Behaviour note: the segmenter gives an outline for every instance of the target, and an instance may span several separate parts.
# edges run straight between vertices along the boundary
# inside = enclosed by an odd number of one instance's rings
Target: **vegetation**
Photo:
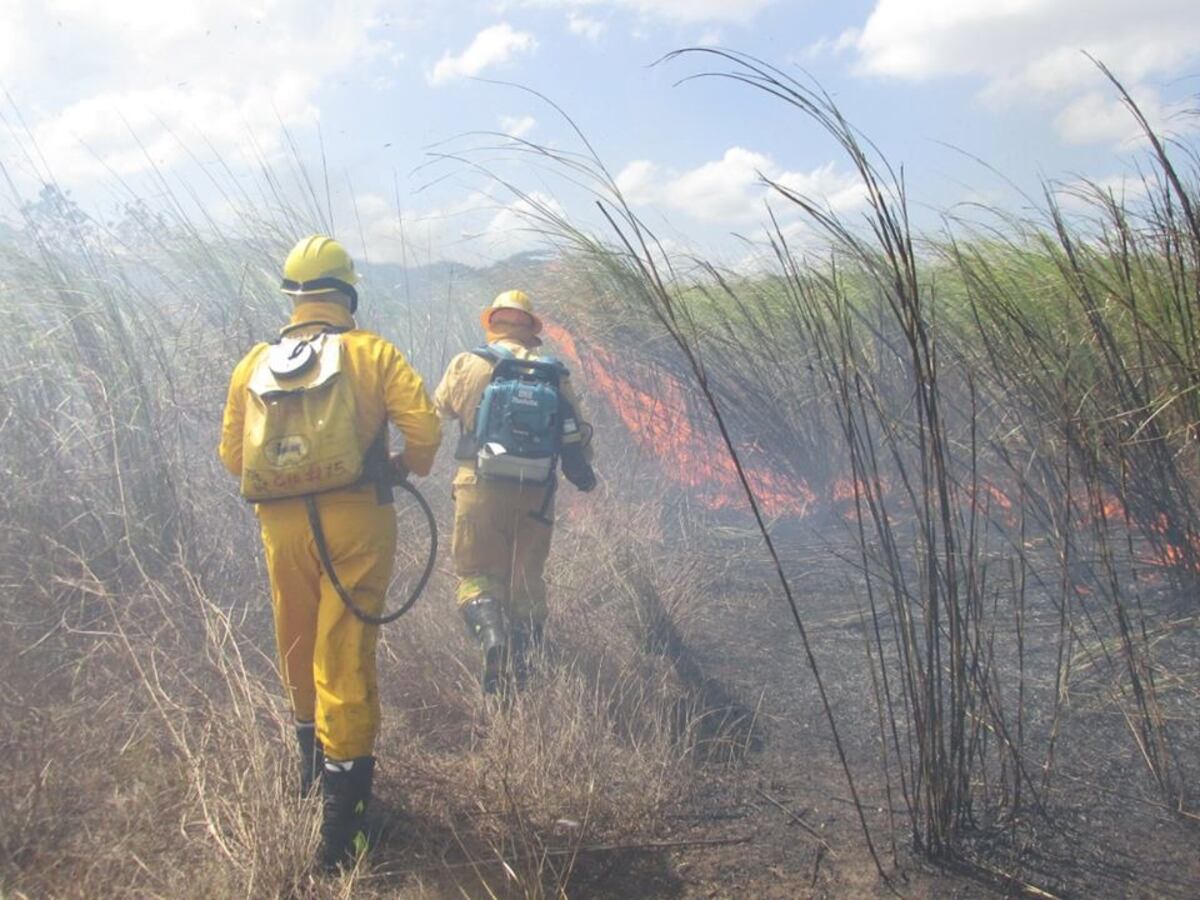
[[[772,186],[827,242],[819,255],[773,223],[773,270],[746,275],[664,251],[596,160],[517,142],[510,148],[594,185],[612,231],[602,240],[525,195],[533,226],[558,239],[562,255],[519,273],[576,340],[564,353],[583,379],[601,427],[601,502],[562,502],[553,564],[552,644],[533,689],[504,709],[478,699],[472,650],[450,608],[451,577],[443,563],[419,608],[385,633],[380,647],[385,713],[377,807],[389,828],[367,867],[336,880],[313,874],[317,807],[293,799],[291,725],[277,685],[269,607],[253,519],[215,457],[217,424],[232,363],[286,315],[273,272],[295,232],[322,227],[321,199],[310,193],[289,206],[270,172],[258,198],[228,187],[244,230],[219,240],[172,199],[159,212],[133,197],[118,225],[96,222],[53,185],[20,208],[22,223],[0,241],[0,289],[11,325],[0,351],[0,452],[7,487],[0,495],[0,676],[6,685],[0,790],[0,891],[15,896],[134,894],[158,896],[555,895],[649,890],[639,853],[673,844],[669,822],[725,776],[799,822],[787,851],[815,859],[806,891],[819,892],[822,861],[855,838],[820,830],[768,793],[755,769],[765,739],[754,704],[708,671],[744,637],[712,628],[726,603],[745,626],[783,591],[800,667],[763,669],[764,687],[804,705],[809,743],[776,747],[797,771],[828,755],[847,786],[874,891],[908,876],[915,858],[960,867],[1000,889],[1094,890],[1093,874],[1056,869],[1042,849],[1054,836],[1101,853],[1106,834],[1070,832],[1062,822],[1101,791],[1165,815],[1175,834],[1195,829],[1199,686],[1195,593],[1200,565],[1197,320],[1200,274],[1196,153],[1149,131],[1145,199],[1130,203],[1091,185],[1069,211],[1049,188],[1038,221],[996,214],[989,228],[953,220],[940,235],[913,234],[903,180],[850,126],[828,97],[751,58],[719,52],[720,75],[764,91],[834,136],[863,181],[868,202],[864,219],[847,223],[783,185]],[[474,312],[511,269],[431,279],[428,299],[382,290],[364,297],[365,324],[395,339],[428,378],[473,339]],[[795,560],[801,542],[839,565],[821,607]],[[446,458],[425,488],[444,523],[449,512]],[[736,504],[748,502],[766,554],[751,543]],[[402,532],[421,533],[415,511],[400,507]],[[425,549],[417,541],[398,563],[404,573]]]
[[[439,892],[457,884],[539,895],[568,880],[581,846],[653,836],[667,800],[687,792],[684,761],[700,741],[698,695],[663,655],[645,651],[653,637],[645,603],[665,613],[702,595],[703,574],[687,554],[650,559],[663,539],[623,501],[574,512],[564,527],[552,575],[558,596],[553,653],[534,692],[503,714],[479,700],[473,652],[452,609],[452,579],[444,560],[419,610],[385,633],[380,649],[386,721],[380,745],[379,807],[392,828],[368,872],[328,882],[312,871],[319,809],[293,799],[294,741],[275,670],[270,606],[253,517],[214,454],[229,372],[242,351],[277,328],[287,309],[273,282],[291,231],[317,227],[293,209],[274,223],[246,218],[247,233],[219,242],[185,219],[152,216],[137,206],[113,229],[89,218],[64,194],[50,187],[23,211],[25,226],[1,247],[0,287],[10,314],[8,338],[0,352],[0,454],[6,473],[0,504],[0,566],[4,579],[2,662],[6,690],[0,838],[0,891],[13,896],[251,896],[340,895],[358,880],[355,893],[388,895],[399,885]],[[470,340],[478,294],[444,305],[373,296],[364,305],[368,322],[388,322],[394,335],[417,317],[420,342],[405,348],[424,373],[435,373]],[[401,526],[415,536],[398,561],[402,579],[419,568],[424,530],[417,510],[400,505]],[[424,485],[444,522],[450,520],[446,453],[440,471]]]
[[[1145,200],[1129,204],[1094,184],[1074,192],[1085,212],[1069,214],[1049,187],[1040,222],[993,214],[1001,224],[987,228],[951,221],[943,234],[921,238],[910,229],[904,181],[858,134],[828,96],[757,60],[734,53],[698,50],[728,67],[696,76],[728,78],[769,94],[831,134],[859,175],[868,201],[862,222],[845,221],[783,184],[770,183],[781,203],[795,207],[827,244],[827,263],[814,265],[773,219],[774,274],[752,279],[691,259],[688,275],[628,204],[598,158],[586,163],[536,147],[593,185],[614,239],[606,243],[543,208],[539,218],[577,257],[621,322],[623,339],[636,346],[638,328],[668,335],[676,350],[674,371],[694,386],[693,399],[711,415],[709,433],[728,453],[769,548],[816,686],[825,698],[823,672],[808,638],[802,603],[774,546],[762,477],[755,480],[752,460],[764,456],[799,489],[829,497],[848,484],[857,539],[883,787],[889,809],[898,797],[912,847],[932,859],[990,864],[1029,843],[1050,814],[1070,697],[1093,692],[1120,712],[1108,734],[1128,741],[1166,803],[1192,822],[1195,716],[1172,716],[1195,692],[1172,669],[1187,661],[1185,630],[1194,624],[1198,550],[1194,318],[1200,282],[1196,152],[1156,136],[1119,82],[1109,79],[1144,129],[1152,171],[1143,180]],[[823,706],[871,854],[884,874],[838,728],[866,711],[836,708]],[[1051,678],[1030,671],[1031,628],[1053,627]],[[980,837],[1004,835],[1009,849],[978,855]],[[1170,149],[1194,167],[1181,172]]]

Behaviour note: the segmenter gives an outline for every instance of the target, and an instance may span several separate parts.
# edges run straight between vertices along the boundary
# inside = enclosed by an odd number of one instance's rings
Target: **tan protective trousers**
[[[364,624],[349,611],[321,567],[303,498],[259,504],[258,509],[270,581],[281,673],[297,722],[316,721],[316,734],[330,759],[347,760],[372,754],[380,717],[376,672],[376,647],[378,627]],[[380,614],[393,570],[396,544],[396,519],[392,505],[379,503],[373,487],[322,494],[316,500],[331,560],[340,581],[363,612]]]
[[[503,603],[512,621],[544,622],[547,616],[546,589],[544,571],[551,544],[552,526],[531,517],[542,510],[546,488],[501,481],[476,481],[473,473],[468,477],[458,476],[454,484],[455,515],[452,549],[455,571],[458,580],[457,600],[459,607],[480,596],[491,596]],[[554,520],[552,506],[546,512],[547,519]]]

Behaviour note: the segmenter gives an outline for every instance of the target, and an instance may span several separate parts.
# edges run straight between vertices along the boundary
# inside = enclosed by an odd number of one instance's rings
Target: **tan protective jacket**
[[[354,384],[360,446],[367,448],[387,420],[400,428],[405,440],[403,459],[409,470],[418,475],[427,475],[431,468],[441,439],[440,424],[431,407],[422,379],[410,366],[395,346],[376,334],[358,329],[352,316],[342,303],[317,301],[300,304],[294,309],[290,324],[325,323],[349,330],[342,335],[346,368]],[[230,473],[240,477],[242,469],[243,428],[248,381],[257,364],[270,345],[264,342],[251,349],[234,370],[225,408],[219,454]]]
[[[438,415],[444,421],[457,420],[464,432],[473,432],[475,415],[484,391],[491,380],[493,364],[472,352],[463,352],[453,358],[435,392],[433,403]],[[540,341],[531,335],[521,336],[515,329],[506,334],[488,334],[489,343],[499,343],[521,359],[536,358]],[[562,394],[575,411],[576,421],[582,426],[588,421],[568,376],[559,383]],[[475,483],[477,478],[473,461],[460,461],[453,483],[457,485]],[[590,463],[594,455],[590,440],[584,449],[585,457]]]

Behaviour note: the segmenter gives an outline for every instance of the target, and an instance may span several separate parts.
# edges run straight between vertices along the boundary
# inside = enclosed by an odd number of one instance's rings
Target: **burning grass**
[[[1126,741],[1166,804],[1192,816],[1195,721],[1172,721],[1151,634],[1167,613],[1194,608],[1199,488],[1191,446],[1198,415],[1193,314],[1200,271],[1194,168],[1182,173],[1169,150],[1194,165],[1193,148],[1167,145],[1151,132],[1145,204],[1130,208],[1097,188],[1087,216],[1067,216],[1050,187],[1040,219],[1002,217],[1000,232],[953,223],[947,233],[926,237],[911,232],[904,182],[822,92],[758,60],[724,50],[691,53],[727,68],[699,75],[724,78],[764,91],[832,136],[860,177],[868,203],[862,223],[847,222],[782,184],[768,185],[828,241],[827,263],[803,260],[774,218],[769,233],[775,273],[750,279],[692,260],[687,275],[626,202],[599,159],[590,169],[575,156],[560,159],[575,180],[590,180],[610,228],[610,242],[582,231],[550,209],[533,207],[541,227],[559,234],[602,302],[590,302],[582,338],[617,339],[644,369],[656,371],[663,391],[632,390],[615,378],[596,380],[615,411],[681,486],[704,483],[721,497],[708,505],[749,505],[773,556],[867,842],[872,836],[855,785],[865,773],[851,764],[839,733],[868,710],[832,705],[770,521],[781,511],[799,517],[850,502],[858,555],[884,792],[904,808],[901,827],[916,850],[933,859],[970,863],[980,822],[1030,822],[1046,813],[1057,761],[1066,753],[1071,690],[1096,685],[1113,710],[1107,740]],[[1034,613],[1053,630],[1050,690],[1036,690],[1025,667]],[[1110,82],[1137,120],[1146,124],[1119,82]],[[1087,647],[1090,663],[1077,669],[1072,652]]]
[[[246,344],[269,332],[284,311],[266,276],[287,242],[269,221],[220,263],[189,223],[135,217],[118,242],[52,192],[26,208],[21,243],[3,246],[0,288],[22,294],[0,354],[0,456],[14,477],[0,499],[3,586],[6,773],[0,781],[0,888],[15,896],[96,894],[306,896],[474,893],[539,896],[575,885],[593,850],[651,840],[713,771],[734,771],[765,744],[756,698],[769,688],[805,721],[787,749],[792,767],[844,779],[875,866],[887,877],[905,866],[905,849],[1015,885],[1022,867],[1063,888],[1095,883],[1035,856],[1047,832],[1097,859],[1104,849],[1062,823],[1097,790],[1166,814],[1174,826],[1194,820],[1197,676],[1194,641],[1198,475],[1190,452],[1200,411],[1193,313],[1200,249],[1192,208],[1195,190],[1157,143],[1149,204],[1131,210],[1098,193],[1091,221],[1068,220],[1050,197],[1043,221],[1009,221],[1006,240],[962,230],[922,240],[909,231],[903,185],[865,149],[828,99],[755,60],[721,54],[736,79],[768,90],[832,132],[859,171],[871,200],[867,228],[851,228],[780,185],[776,188],[831,239],[828,265],[807,267],[775,231],[776,272],[748,279],[702,263],[685,279],[616,192],[604,197],[618,243],[612,247],[552,217],[572,252],[529,278],[552,312],[549,334],[584,383],[601,426],[601,502],[562,501],[554,560],[552,642],[533,689],[505,709],[480,701],[443,566],[422,605],[380,642],[385,716],[378,793],[385,829],[369,867],[341,880],[317,880],[310,869],[318,811],[290,797],[291,733],[273,669],[269,614],[253,523],[212,454],[227,370]],[[740,700],[694,650],[759,664],[743,642],[768,616],[768,573],[789,598],[786,616],[761,626],[760,657],[776,659]],[[428,308],[409,356],[429,375],[474,339],[448,310]],[[792,588],[819,567],[837,567],[809,599]],[[747,543],[744,510],[752,503],[769,553]],[[378,322],[402,318],[390,298],[378,298]],[[443,471],[429,490],[447,522]],[[816,721],[834,738],[814,754]]]

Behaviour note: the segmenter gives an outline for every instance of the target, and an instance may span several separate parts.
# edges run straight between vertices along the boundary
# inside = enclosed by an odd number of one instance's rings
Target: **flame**
[[[991,482],[985,481],[981,485],[985,493],[1005,512],[1012,512],[1014,507],[1012,500],[999,488]]]
[[[642,383],[654,383],[653,393],[639,387],[621,374],[634,368],[627,362],[620,361],[606,348],[591,346],[582,358],[571,335],[555,323],[544,322],[544,333],[554,342],[571,367],[583,372],[590,387],[604,399],[638,445],[666,464],[665,473],[675,484],[692,490],[705,507],[716,510],[741,507],[745,503],[737,470],[719,437],[697,429],[687,411],[685,388],[675,376],[642,368]],[[762,460],[762,450],[750,445],[739,448],[748,482],[763,512],[769,516],[807,516],[814,508],[818,497],[803,480],[781,473]]]
[[[1195,572],[1200,572],[1200,535],[1188,527],[1180,527],[1173,524],[1167,512],[1159,512],[1151,522],[1146,523],[1133,514],[1120,497],[1105,493],[1099,498],[1097,515],[1093,518],[1087,515],[1081,516],[1080,524],[1085,525],[1097,519],[1102,522],[1138,522],[1144,532],[1148,532],[1159,538],[1157,555],[1138,554],[1137,561],[1143,564],[1160,568],[1189,568]],[[1172,542],[1181,540],[1182,544]]]
[[[622,359],[605,347],[592,343],[581,356],[574,337],[558,324],[544,320],[544,331],[570,367],[582,373],[591,389],[610,408],[638,446],[661,463],[664,474],[676,486],[688,489],[704,507],[715,510],[744,508],[745,500],[737,470],[716,430],[699,426],[689,414],[685,384],[673,375]],[[805,480],[780,471],[761,447],[749,442],[738,447],[746,478],[763,512],[769,516],[807,517],[821,505],[851,519],[856,515],[853,500],[876,492],[887,495],[891,488],[885,480],[876,485],[846,477],[833,479],[822,499]],[[1200,572],[1200,534],[1183,528],[1183,546],[1163,540],[1158,558],[1142,558],[1143,563],[1166,568],[1190,565]],[[969,498],[972,503],[986,502],[1010,525],[1017,524],[1018,504],[997,484],[983,478]],[[1079,503],[1081,527],[1092,521],[1135,522],[1121,498],[1107,494],[1100,496],[1098,506]],[[1180,533],[1163,513],[1145,529],[1163,538]],[[1084,595],[1089,591],[1080,584],[1075,590]]]
[[[860,496],[868,495],[869,487],[865,482],[855,479],[838,478],[834,481],[830,497],[835,501],[851,501]]]
[[[1142,560],[1148,564],[1167,568],[1183,567],[1189,568],[1194,572],[1200,572],[1200,535],[1191,529],[1174,526],[1166,512],[1160,512],[1153,523],[1149,526],[1149,530],[1164,538],[1175,536],[1182,539],[1182,544],[1172,543],[1168,541],[1163,542],[1157,558],[1147,558]]]
[[[1123,520],[1127,517],[1126,508],[1122,500],[1116,497],[1109,496],[1104,498],[1101,508],[1103,516],[1107,519],[1119,519]]]

